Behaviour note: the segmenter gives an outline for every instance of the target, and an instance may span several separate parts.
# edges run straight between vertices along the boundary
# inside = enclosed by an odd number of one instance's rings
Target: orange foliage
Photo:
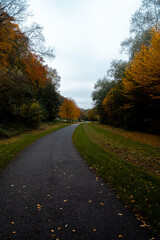
[[[3,25],[1,22],[0,27],[0,67],[7,67],[9,66],[9,62],[8,59],[9,55],[11,55],[15,44],[16,32],[18,29],[18,25],[13,23],[9,20],[5,20],[4,22],[3,20]]]
[[[38,56],[30,52],[22,59],[21,60],[21,64],[23,69],[27,74],[30,80],[34,85],[36,87],[44,86],[45,85],[47,80],[48,80],[47,75],[47,67],[43,65],[43,59],[39,59]]]
[[[65,98],[63,103],[62,104],[60,108],[60,111],[59,116],[62,118],[67,119],[67,123],[70,119],[70,121],[73,120],[77,120],[80,116],[80,111],[76,104],[73,100]]]

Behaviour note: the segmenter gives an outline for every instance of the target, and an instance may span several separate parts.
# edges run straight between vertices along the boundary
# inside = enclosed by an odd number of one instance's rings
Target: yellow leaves
[[[66,98],[64,98],[64,102],[62,104],[60,108],[60,112],[59,114],[61,118],[64,118],[68,120],[66,121],[70,120],[74,120],[78,119],[80,115],[80,111],[76,104],[73,100]]]
[[[127,94],[131,99],[132,95],[129,96],[130,95],[129,94],[138,90],[139,89],[145,94],[146,94],[152,99],[154,99],[159,98],[160,94],[160,78],[159,80],[160,72],[160,57],[159,59],[160,51],[160,32],[154,32],[152,35],[151,45],[147,47],[148,46],[142,46],[141,50],[136,54],[133,60],[128,66],[125,73],[126,77],[123,80],[124,91],[123,89],[124,94]]]
[[[37,203],[37,208],[40,212],[42,208],[42,205],[38,204]]]
[[[101,207],[102,206],[106,205],[104,203],[100,203]]]
[[[122,238],[123,238],[123,235],[120,235],[117,237]]]

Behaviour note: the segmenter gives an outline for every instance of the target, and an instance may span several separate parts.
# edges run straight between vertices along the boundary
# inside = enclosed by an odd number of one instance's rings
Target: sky
[[[92,108],[93,104],[91,94],[98,79],[103,78],[110,66],[111,61],[114,59],[127,59],[127,55],[120,53],[121,48],[120,43],[129,36],[130,21],[131,17],[140,6],[141,0],[29,0],[30,9],[34,15],[29,21],[39,23],[43,28],[43,34],[46,40],[46,45],[54,48],[55,52],[55,59],[51,61],[46,60],[46,63],[51,67],[56,69],[61,78],[61,82],[60,93],[62,96],[74,99],[79,107],[85,109]]]

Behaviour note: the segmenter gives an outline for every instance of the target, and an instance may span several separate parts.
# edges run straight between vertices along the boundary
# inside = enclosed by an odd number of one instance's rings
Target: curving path
[[[118,239],[133,240],[152,240],[153,234],[145,229],[140,227],[141,223],[137,221],[132,212],[124,204],[120,199],[117,199],[116,194],[112,191],[91,171],[89,167],[78,154],[72,143],[72,133],[78,125],[71,125],[67,127],[50,134],[40,139],[23,151],[0,173],[0,239],[5,240],[11,239],[20,240],[48,240],[52,239],[63,240],[114,240]]]

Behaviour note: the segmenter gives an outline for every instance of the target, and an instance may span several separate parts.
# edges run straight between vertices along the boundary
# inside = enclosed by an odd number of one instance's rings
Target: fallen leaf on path
[[[102,194],[102,191],[100,191],[99,194]]]
[[[72,232],[76,232],[75,228],[74,230],[73,228]]]
[[[68,224],[66,224],[65,227],[66,229],[68,226]]]
[[[16,234],[16,231],[12,231],[12,234]]]
[[[100,205],[104,205],[104,203],[100,203]]]
[[[51,229],[52,234],[54,231],[54,229]]]
[[[56,229],[60,231],[61,229],[61,227],[59,227]]]
[[[123,238],[123,235],[120,235],[117,237],[122,238]]]
[[[13,225],[16,223],[12,222],[10,223]]]
[[[89,200],[89,203],[94,202],[91,200]]]
[[[64,202],[67,202],[67,200],[64,200]]]
[[[42,209],[42,205],[38,204],[37,205],[37,209],[40,211]]]
[[[93,228],[93,231],[96,232],[97,231],[96,228]]]
[[[123,216],[123,214],[122,213],[118,213],[119,216]]]

